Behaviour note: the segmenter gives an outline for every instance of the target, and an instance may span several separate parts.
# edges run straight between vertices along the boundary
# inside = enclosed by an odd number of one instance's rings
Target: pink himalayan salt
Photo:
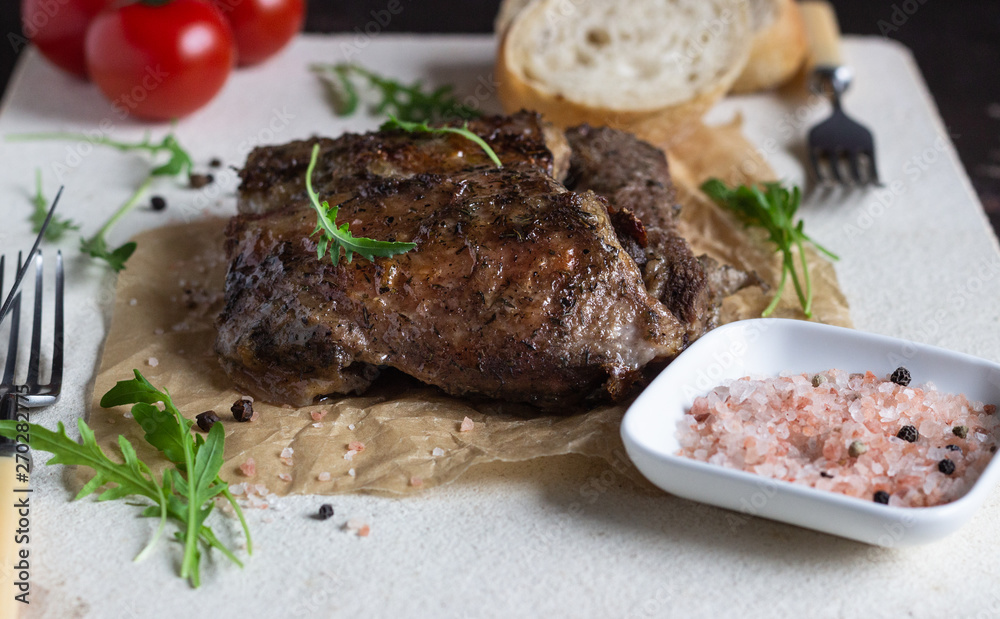
[[[319,410],[317,411],[311,411],[310,415],[314,422],[318,422],[322,420],[329,412],[325,410]]]
[[[320,481],[329,481],[331,478],[331,473],[324,471],[325,472],[320,472],[316,478]]]
[[[460,427],[460,432],[468,432],[473,430],[474,426],[474,421],[466,415],[462,421]]]
[[[292,477],[290,474],[286,473],[279,473],[278,476],[279,479],[286,482],[290,482],[292,481]]]
[[[247,477],[253,477],[256,473],[256,465],[255,461],[252,457],[248,457],[246,461],[241,464],[239,468],[242,474]]]
[[[348,449],[357,453],[364,451],[365,447],[364,443],[358,441],[354,441],[348,444]]]
[[[727,382],[697,400],[679,424],[680,454],[691,458],[869,500],[880,490],[890,494],[890,505],[914,507],[936,505],[953,501],[969,490],[993,455],[1000,426],[993,406],[969,402],[964,396],[940,393],[930,385],[904,387],[878,378],[873,373],[851,374],[837,369],[815,375],[805,374],[758,380],[747,377]],[[912,444],[895,436],[905,424],[918,428],[919,438]],[[938,470],[939,463],[947,457],[956,467],[950,476]],[[852,458],[848,450],[856,440],[868,449]],[[958,426],[967,426],[968,436],[962,439],[951,431]]]
[[[422,487],[425,481],[420,477],[412,476],[409,481],[412,487]]]

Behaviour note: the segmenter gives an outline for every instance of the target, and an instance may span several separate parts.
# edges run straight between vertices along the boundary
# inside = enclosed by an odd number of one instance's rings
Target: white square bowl
[[[725,380],[750,375],[777,376],[780,372],[813,373],[835,368],[852,372],[870,371],[883,377],[902,365],[910,370],[915,385],[932,381],[939,391],[964,394],[971,400],[1000,405],[1000,364],[967,355],[904,340],[815,323],[784,319],[755,319],[731,323],[707,333],[670,364],[633,403],[623,419],[621,431],[627,453],[640,471],[655,485],[675,495],[756,516],[772,519],[880,546],[910,546],[934,541],[959,529],[986,499],[1000,477],[1000,458],[993,458],[975,484],[959,499],[941,506],[908,508],[890,506],[689,459],[678,455],[677,424],[696,399]]]

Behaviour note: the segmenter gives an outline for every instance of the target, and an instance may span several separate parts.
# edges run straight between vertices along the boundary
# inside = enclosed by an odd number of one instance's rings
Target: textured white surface
[[[353,496],[288,498],[284,510],[249,514],[257,549],[243,572],[221,561],[206,565],[203,590],[194,591],[174,575],[176,552],[166,543],[142,565],[129,562],[153,528],[128,505],[70,501],[59,467],[39,467],[33,481],[30,617],[239,617],[410,616],[414,617],[891,616],[995,616],[1000,614],[1000,496],[995,492],[966,528],[938,543],[906,550],[877,548],[701,505],[638,487],[604,464],[568,458],[476,470],[458,483],[408,499]],[[848,192],[810,201],[802,208],[810,233],[843,256],[837,268],[858,329],[900,336],[1000,361],[1000,253],[908,52],[879,39],[849,39],[844,50],[858,77],[844,105],[876,131],[880,171],[897,192]],[[493,41],[485,37],[351,37],[304,37],[273,63],[237,73],[216,102],[178,125],[178,136],[203,166],[216,155],[237,166],[252,144],[375,127],[375,119],[340,121],[330,114],[317,81],[305,70],[308,62],[353,59],[386,74],[457,83],[463,96],[480,97],[489,111]],[[65,142],[1,143],[0,148],[0,245],[6,253],[27,245],[30,233],[25,217],[34,167],[43,167],[47,187],[66,182],[62,212],[84,222],[88,234],[126,195],[143,169],[116,151],[94,150],[75,162]],[[145,126],[119,120],[92,87],[60,75],[28,51],[0,112],[0,133],[92,129],[108,118],[116,139],[140,138]],[[113,276],[79,256],[71,237],[62,244],[69,259],[68,363],[64,396],[56,407],[36,414],[36,422],[71,421],[84,413],[109,316]],[[742,111],[748,133],[787,178],[801,180],[801,140],[807,127],[827,113],[826,105],[784,94],[730,100],[711,114],[720,121]],[[224,196],[213,185],[200,195],[164,184],[155,190],[171,202],[166,213],[138,210],[114,232],[113,241],[200,211],[232,212],[234,177],[228,174]],[[339,527],[354,516],[372,524],[372,537],[361,540]],[[324,501],[334,504],[337,516],[325,523],[308,518]],[[53,163],[67,166],[58,180]],[[152,127],[157,138],[167,126]]]

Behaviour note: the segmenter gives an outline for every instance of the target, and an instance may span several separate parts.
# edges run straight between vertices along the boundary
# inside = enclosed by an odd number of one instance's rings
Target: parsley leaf
[[[383,131],[397,129],[413,133],[444,134],[452,133],[462,136],[478,145],[500,169],[504,166],[496,153],[483,138],[468,129],[467,121],[461,128],[447,126],[434,128],[430,127],[426,122],[409,122],[398,119],[394,116],[390,115],[389,119],[379,129]]]
[[[404,253],[416,247],[416,243],[379,241],[363,237],[356,237],[349,231],[348,224],[336,225],[336,218],[339,211],[339,205],[332,206],[326,201],[320,202],[318,195],[313,188],[311,179],[317,162],[320,147],[317,143],[313,148],[306,176],[306,186],[312,207],[317,212],[317,224],[312,235],[321,234],[317,246],[317,257],[321,260],[328,250],[334,265],[338,264],[342,248],[348,263],[352,262],[353,254],[356,253],[370,261],[377,257],[388,257]]]
[[[181,526],[175,536],[185,549],[180,572],[196,588],[200,583],[201,545],[219,550],[237,565],[243,565],[218,539],[210,527],[204,524],[214,507],[214,498],[222,494],[234,508],[246,536],[248,552],[252,552],[251,538],[242,511],[218,474],[222,467],[225,435],[222,424],[217,423],[205,439],[201,434],[192,438],[191,429],[193,422],[183,417],[167,393],[152,386],[137,369],[134,379],[117,383],[101,400],[101,405],[107,407],[131,404],[134,418],[144,428],[146,440],[177,466],[165,471],[161,480],[156,480],[149,466],[140,460],[128,440],[119,435],[118,445],[124,462],[118,463],[107,457],[97,444],[93,432],[82,419],[77,421],[81,436],[80,444],[69,438],[61,421],[56,432],[36,424],[28,424],[32,448],[54,454],[46,463],[84,466],[94,470],[94,476],[81,490],[76,498],[80,499],[106,487],[97,498],[101,501],[123,498],[127,496],[144,496],[155,503],[142,511],[143,516],[160,517],[160,524],[156,534],[137,557],[137,561],[147,556],[160,536],[167,518],[175,521]],[[23,435],[23,422],[3,419],[0,423],[0,436],[16,439],[19,424]]]
[[[773,312],[779,301],[786,282],[790,275],[805,317],[812,317],[812,290],[803,243],[809,243],[833,260],[839,260],[837,256],[811,239],[803,230],[804,221],[794,219],[802,198],[798,186],[789,191],[779,183],[764,183],[763,188],[756,186],[741,186],[729,189],[720,179],[712,178],[701,185],[701,190],[717,204],[735,214],[745,225],[763,228],[769,235],[769,240],[774,243],[782,254],[782,276],[776,294],[761,316],[767,317]],[[800,281],[792,248],[798,248],[802,276]]]
[[[42,170],[36,168],[35,183],[36,187],[35,194],[31,199],[34,208],[30,218],[33,230],[36,234],[40,232],[48,214],[50,203],[43,193],[42,186]],[[56,242],[69,230],[78,230],[80,226],[68,218],[62,217],[58,214],[54,213],[45,232],[45,240]]]
[[[380,76],[358,65],[347,63],[332,64],[313,64],[310,69],[323,81],[338,116],[347,116],[356,112],[361,100],[358,86],[352,79],[352,75],[359,77],[372,89],[376,90],[381,98],[379,102],[371,106],[371,112],[376,115],[389,114],[407,121],[442,120],[454,118],[469,119],[478,117],[482,114],[475,108],[462,104],[453,94],[454,86],[447,85],[428,92],[419,80],[408,86],[395,80]]]

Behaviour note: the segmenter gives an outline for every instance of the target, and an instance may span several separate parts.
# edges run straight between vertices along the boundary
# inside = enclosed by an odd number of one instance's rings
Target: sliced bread
[[[564,127],[580,124],[606,125],[630,131],[651,142],[663,144],[678,127],[697,118],[728,91],[741,72],[749,55],[752,39],[750,11],[746,0],[632,0],[623,3],[612,0],[533,0],[523,6],[511,4],[509,24],[502,33],[496,72],[499,99],[508,113],[523,108],[537,110],[555,124]]]
[[[802,17],[795,0],[750,0],[751,15],[754,32],[754,38],[748,62],[731,89],[736,94],[776,88],[791,79],[804,62],[807,51],[807,44]]]

